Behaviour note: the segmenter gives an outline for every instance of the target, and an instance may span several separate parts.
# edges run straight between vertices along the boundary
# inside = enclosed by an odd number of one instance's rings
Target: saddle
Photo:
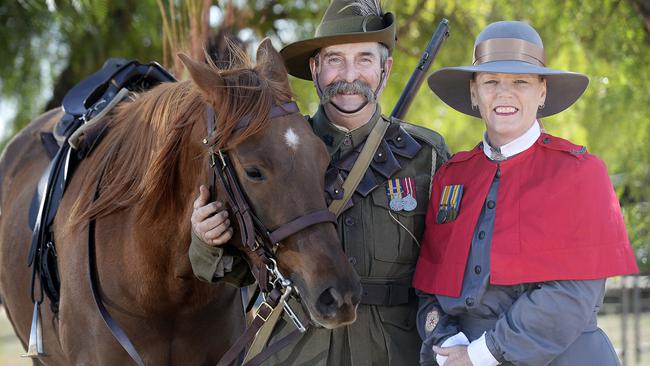
[[[65,113],[50,132],[41,133],[40,137],[51,161],[41,177],[31,202],[28,221],[33,233],[28,258],[28,265],[33,267],[33,278],[39,277],[40,283],[40,294],[35,293],[35,280],[32,281],[32,299],[36,306],[42,302],[44,293],[49,299],[52,311],[57,314],[58,310],[60,284],[55,243],[51,226],[68,183],[76,167],[92,150],[98,144],[106,130],[105,119],[101,118],[131,92],[139,92],[147,90],[162,82],[173,82],[177,80],[158,63],[141,64],[137,61],[118,58],[111,58],[105,62],[102,68],[73,87],[63,98],[62,108]]]

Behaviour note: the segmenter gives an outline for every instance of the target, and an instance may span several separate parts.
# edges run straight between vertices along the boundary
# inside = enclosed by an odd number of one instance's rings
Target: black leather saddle
[[[34,275],[40,279],[41,301],[43,292],[49,297],[52,311],[58,312],[59,289],[60,285],[53,234],[51,226],[67,184],[76,167],[100,140],[106,129],[106,125],[100,120],[96,123],[87,126],[82,143],[74,148],[69,143],[70,137],[82,126],[90,121],[105,109],[122,89],[134,92],[147,90],[162,82],[173,82],[177,80],[158,63],[141,64],[137,61],[118,58],[108,59],[101,69],[76,85],[65,95],[62,106],[65,114],[57,123],[51,133],[41,133],[41,140],[51,160],[40,180],[30,206],[28,221],[33,233],[28,259],[28,265],[33,267]],[[39,295],[35,296],[34,281],[32,281],[32,299],[38,299]]]

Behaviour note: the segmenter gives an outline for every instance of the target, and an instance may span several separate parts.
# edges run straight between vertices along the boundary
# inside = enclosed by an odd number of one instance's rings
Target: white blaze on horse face
[[[285,142],[289,147],[295,151],[297,150],[299,143],[299,136],[294,132],[292,128],[290,128],[284,133]]]

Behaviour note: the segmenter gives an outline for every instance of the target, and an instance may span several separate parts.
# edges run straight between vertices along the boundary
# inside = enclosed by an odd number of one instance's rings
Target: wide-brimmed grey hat
[[[436,95],[451,107],[465,114],[480,118],[480,111],[472,109],[469,86],[475,72],[482,72],[512,74],[535,74],[545,76],[547,88],[545,106],[538,111],[537,117],[544,117],[556,114],[570,107],[584,92],[589,82],[588,76],[582,74],[547,68],[543,43],[538,33],[528,24],[518,21],[500,21],[488,25],[477,37],[474,46],[474,60],[471,66],[441,68],[428,77],[428,85]]]

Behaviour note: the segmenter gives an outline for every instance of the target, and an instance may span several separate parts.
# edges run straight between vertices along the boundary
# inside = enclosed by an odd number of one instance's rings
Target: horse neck
[[[129,124],[139,124],[125,131],[123,126],[116,139],[132,139],[118,152],[117,156],[123,160],[114,162],[113,176],[122,176],[130,174],[128,165],[135,164],[134,154],[129,154],[130,149],[147,161],[140,165],[134,185],[136,193],[132,196],[127,193],[112,191],[108,195],[116,195],[115,199],[125,198],[131,202],[131,207],[125,214],[130,216],[125,218],[133,223],[133,238],[136,245],[126,249],[151,264],[160,268],[168,267],[176,271],[178,266],[185,267],[187,260],[187,250],[190,240],[190,220],[192,203],[198,194],[199,184],[205,181],[205,173],[207,169],[206,152],[201,143],[201,139],[205,134],[205,105],[197,93],[185,92],[188,100],[178,103],[181,107],[164,109],[161,105],[176,102],[171,99],[190,84],[167,85],[164,91],[142,96],[143,101],[131,103],[120,112],[121,118],[132,116]],[[114,178],[125,191],[129,190],[131,182],[124,183],[124,178]],[[136,139],[140,137],[142,146],[138,146]],[[110,201],[112,197],[105,197]]]

